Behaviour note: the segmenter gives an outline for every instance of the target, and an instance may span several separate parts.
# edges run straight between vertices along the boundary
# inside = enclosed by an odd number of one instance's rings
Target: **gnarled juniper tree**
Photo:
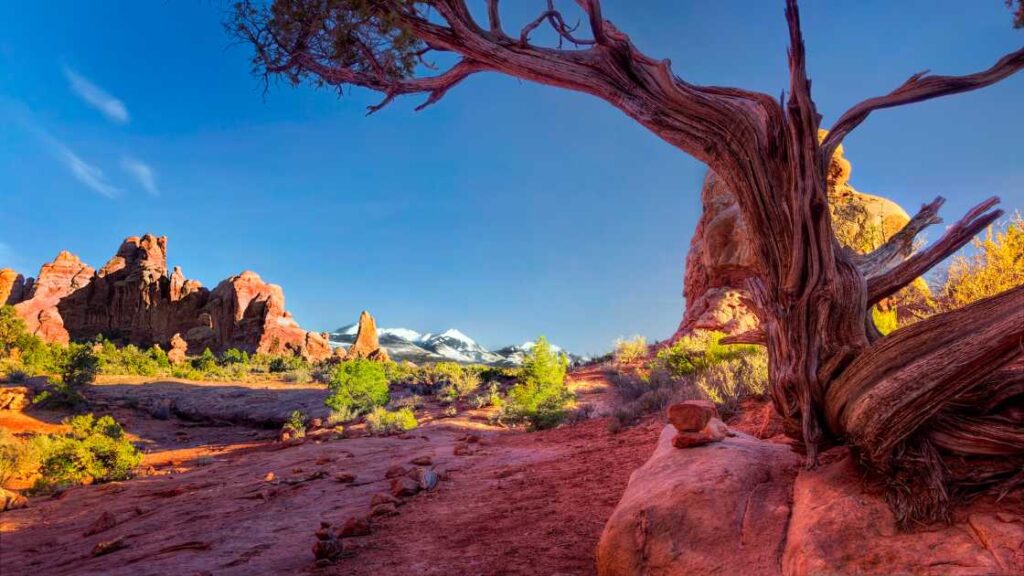
[[[820,118],[812,98],[796,0],[785,2],[789,36],[789,94],[782,99],[738,88],[694,85],[674,75],[669,62],[642,54],[626,35],[603,16],[600,0],[575,0],[586,29],[581,31],[551,1],[538,0],[538,16],[515,33],[503,27],[499,0],[486,0],[486,22],[475,19],[465,0],[276,0],[270,4],[238,3],[230,28],[254,47],[257,73],[340,88],[354,84],[382,93],[383,101],[369,110],[374,112],[403,94],[426,94],[420,109],[438,101],[447,91],[472,74],[489,71],[601,97],[670,144],[705,163],[734,190],[753,239],[759,274],[748,281],[752,307],[760,315],[761,329],[740,339],[766,344],[770,360],[771,397],[791,436],[798,440],[811,466],[822,448],[842,442],[853,448],[865,468],[886,480],[888,500],[901,522],[947,518],[952,502],[983,490],[1011,490],[1024,484],[1024,368],[1020,362],[1024,337],[1024,285],[882,336],[872,323],[871,307],[937,265],[1001,215],[996,198],[983,201],[927,248],[911,254],[915,235],[938,220],[941,197],[926,206],[895,236],[871,254],[858,255],[840,247],[832,230],[827,201],[827,170],[834,151],[872,112],[986,87],[1024,69],[1024,48],[1008,54],[986,70],[961,77],[917,73],[892,92],[865,100],[844,113],[819,143]],[[458,61],[444,71],[435,70],[423,58],[431,52],[454,55]],[[541,26],[553,29],[558,46],[538,46],[530,37]]]

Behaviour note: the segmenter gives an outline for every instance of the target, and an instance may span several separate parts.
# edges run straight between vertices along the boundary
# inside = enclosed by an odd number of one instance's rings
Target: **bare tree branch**
[[[927,227],[933,224],[941,223],[942,219],[938,215],[938,211],[945,201],[943,197],[939,196],[929,204],[923,205],[919,212],[902,228],[882,245],[869,254],[853,256],[857,267],[866,278],[878,276],[893,266],[904,260],[912,254],[917,235]]]
[[[1024,47],[1003,57],[987,70],[970,75],[960,76],[929,76],[926,71],[915,74],[898,88],[889,94],[864,100],[844,113],[831,129],[822,144],[823,156],[828,159],[842,140],[876,110],[909,104],[944,96],[966,92],[989,86],[1010,76],[1024,68]]]
[[[488,19],[491,32],[504,36],[504,32],[502,28],[500,15],[499,0],[488,0]]]
[[[752,330],[729,336],[723,337],[720,342],[723,344],[751,344],[762,345],[766,344],[766,335],[763,329],[759,327]]]
[[[998,197],[992,197],[977,205],[960,220],[948,229],[941,239],[888,270],[867,279],[869,306],[893,294],[919,277],[965,245],[978,233],[1005,213],[1001,210],[988,211],[1000,202]],[[925,212],[930,206],[926,206],[921,212]]]

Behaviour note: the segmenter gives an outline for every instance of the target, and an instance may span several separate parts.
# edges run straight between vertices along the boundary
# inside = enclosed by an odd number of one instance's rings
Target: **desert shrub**
[[[743,398],[763,396],[769,390],[767,352],[761,347],[750,345],[730,345],[720,343],[725,334],[714,332],[696,332],[661,350],[646,367],[611,375],[611,381],[619,396],[620,404],[613,412],[614,421],[611,427],[617,429],[634,424],[644,415],[662,410],[673,403],[694,399],[706,399],[715,402],[724,414],[736,411]]]
[[[229,366],[235,364],[248,365],[250,360],[247,352],[235,348],[231,348],[222,353],[220,359],[220,364],[223,366]]]
[[[362,414],[387,404],[390,398],[389,386],[383,366],[379,363],[363,359],[357,359],[341,363],[334,368],[329,384],[330,394],[324,402],[332,410]]]
[[[502,404],[502,419],[511,423],[526,422],[531,428],[540,429],[557,426],[565,416],[565,410],[573,397],[565,385],[565,377],[568,361],[565,355],[557,355],[545,338],[541,336],[536,344],[527,354],[522,367],[521,380],[509,390],[505,400]]]
[[[8,429],[0,428],[0,488],[8,486],[9,481],[32,474],[38,466],[37,458],[31,448],[30,444],[15,437]]]
[[[65,420],[70,429],[67,433],[35,436],[31,442],[39,460],[41,477],[34,486],[34,491],[46,491],[85,482],[101,482],[126,479],[130,477],[133,469],[141,462],[142,454],[126,437],[120,425],[110,415],[96,419],[91,413]]]
[[[192,359],[191,363],[193,368],[198,371],[205,374],[214,372],[218,366],[217,358],[209,348],[206,348],[200,356]]]
[[[290,371],[289,371],[281,375],[281,380],[288,383],[301,384],[309,383],[313,381],[313,377],[310,368],[304,366]]]
[[[382,364],[389,383],[409,382],[418,379],[421,373],[420,368],[413,363],[408,361],[398,362],[389,361]]]
[[[166,359],[166,354],[161,355],[155,354],[153,350],[143,350],[133,345],[129,345],[119,348],[109,341],[100,339],[93,346],[93,350],[99,361],[100,372],[104,374],[119,375],[154,376],[166,367],[161,365],[160,359]]]
[[[644,415],[663,410],[670,404],[687,400],[703,398],[700,391],[694,386],[691,376],[677,377],[665,368],[657,368],[644,371],[639,370],[612,374],[610,379],[619,397],[620,403],[613,412],[613,431],[637,423]]]
[[[631,339],[618,339],[615,344],[614,357],[617,364],[628,365],[640,362],[647,357],[648,351],[647,340],[642,336],[636,336]]]
[[[898,318],[896,309],[882,310],[876,306],[871,309],[872,319],[875,326],[882,335],[886,335],[899,328],[900,324]]]
[[[25,337],[27,333],[26,325],[13,306],[5,305],[0,307],[0,357],[5,358],[9,356],[14,348],[18,348],[20,343]]]
[[[35,335],[28,333],[24,322],[17,313],[13,306],[5,305],[0,307],[0,366],[5,373],[45,374],[59,373],[63,347],[59,345],[49,345]]]
[[[724,414],[730,414],[737,411],[742,400],[747,397],[764,395],[768,388],[767,361],[755,356],[729,359],[710,366],[695,376],[695,384],[707,399],[715,403]]]
[[[433,365],[432,370],[432,377],[438,388],[436,397],[443,402],[452,402],[467,397],[476,391],[481,386],[480,370],[469,367],[465,367],[453,362],[440,362]]]
[[[390,411],[382,407],[377,407],[368,414],[365,419],[367,427],[371,434],[376,435],[387,435],[404,432],[415,428],[419,425],[412,410],[408,407],[399,409],[394,411]]]
[[[86,402],[82,392],[85,387],[92,384],[99,371],[100,361],[89,345],[71,344],[60,356],[60,378],[55,380],[51,378],[46,388],[34,398],[33,402],[43,406],[52,407],[76,407]]]
[[[957,256],[950,265],[944,283],[939,287],[937,299],[941,309],[947,311],[962,307],[970,303],[1002,292],[1024,284],[1024,218],[1018,213],[1002,228],[989,227],[984,237],[973,240],[975,252],[972,256]]]
[[[681,338],[670,347],[664,348],[657,354],[655,360],[676,376],[684,376],[705,370],[721,362],[759,353],[763,349],[759,346],[744,344],[724,344],[720,341],[725,337],[724,333],[713,331],[696,331],[692,334]]]
[[[274,356],[269,363],[268,367],[270,373],[283,373],[300,369],[306,367],[303,359],[299,357],[290,355],[281,355],[279,356]]]
[[[147,350],[147,353],[161,372],[165,372],[172,366],[166,351],[159,346],[155,344]]]
[[[326,427],[337,427],[344,423],[354,420],[359,417],[359,414],[351,410],[331,410],[327,418],[326,423]]]
[[[290,415],[283,426],[284,429],[291,430],[297,437],[301,437],[305,436],[307,418],[305,414],[298,410],[294,410]]]
[[[396,400],[392,400],[389,404],[389,408],[394,409],[407,407],[414,410],[422,408],[424,404],[424,400],[423,397],[417,394],[413,394]]]

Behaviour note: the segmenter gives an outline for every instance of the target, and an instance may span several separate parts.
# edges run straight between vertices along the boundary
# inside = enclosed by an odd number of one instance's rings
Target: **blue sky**
[[[197,0],[74,2],[0,2],[0,264],[33,276],[41,264],[66,247],[98,267],[112,255],[123,237],[150,232],[170,236],[170,261],[207,285],[248,268],[285,287],[289,307],[304,326],[321,331],[352,322],[367,308],[385,325],[438,331],[452,325],[494,347],[543,335],[580,353],[604,352],[616,337],[642,333],[655,340],[670,335],[681,317],[683,260],[697,218],[703,165],[662,142],[600,100],[493,75],[474,76],[433,107],[415,114],[416,99],[402,99],[372,117],[363,114],[377,96],[357,90],[341,98],[329,91],[273,85],[267,93],[249,71],[248,50],[226,36],[221,23],[229,3]],[[1009,210],[1024,208],[1024,171],[1019,140],[1024,133],[1023,74],[981,91],[875,114],[846,141],[856,188],[895,199],[910,211],[939,193],[949,198],[943,213],[949,223],[983,197],[1000,194]],[[919,69],[956,75],[981,70],[1023,42],[1001,0],[977,2],[872,0],[844,6],[819,0],[803,2],[802,13],[814,93],[826,127],[857,100],[889,91]],[[672,59],[675,72],[691,82],[739,86],[778,95],[786,85],[786,34],[781,1],[709,2],[605,0],[605,13],[650,56]],[[529,1],[515,0],[505,23],[527,20]]]

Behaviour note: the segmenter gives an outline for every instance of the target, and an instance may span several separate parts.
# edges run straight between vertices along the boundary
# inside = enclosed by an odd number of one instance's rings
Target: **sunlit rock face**
[[[61,252],[54,261],[43,266],[37,279],[24,280],[12,271],[0,271],[0,293],[5,302],[12,303],[31,331],[48,341],[65,343],[71,340],[87,340],[101,336],[120,343],[148,346],[155,344],[167,347],[175,335],[180,335],[191,353],[198,353],[209,347],[213,352],[235,347],[252,353],[291,353],[313,359],[325,358],[331,354],[326,336],[303,330],[285,309],[284,293],[280,286],[264,282],[255,272],[247,271],[223,281],[211,292],[196,281],[187,279],[178,266],[169,274],[167,260],[167,237],[145,236],[126,238],[116,254],[97,272],[68,251]]]
[[[901,532],[880,488],[865,483],[856,466],[856,456],[843,447],[832,450],[817,469],[804,469],[789,443],[760,440],[737,431],[722,441],[685,449],[674,447],[674,439],[682,435],[671,424],[664,427],[653,454],[643,466],[634,471],[618,505],[607,520],[596,551],[596,572],[601,576],[726,574],[804,576],[824,574],[888,575],[893,574],[1020,574],[1023,567],[1024,513],[1019,497],[1010,494],[1001,501],[994,495],[979,498],[958,510],[950,524],[939,523]]]
[[[715,173],[708,171],[701,192],[702,212],[686,258],[683,293],[686,304],[684,316],[673,340],[699,329],[716,330],[732,334],[741,333],[758,327],[758,320],[747,304],[748,295],[744,287],[745,281],[756,273],[756,260],[751,233],[743,219],[735,194]],[[859,252],[869,252],[880,245],[909,221],[909,215],[897,204],[884,198],[859,192],[848,183],[852,169],[841,145],[833,157],[829,172],[829,196],[833,227],[841,243]]]

